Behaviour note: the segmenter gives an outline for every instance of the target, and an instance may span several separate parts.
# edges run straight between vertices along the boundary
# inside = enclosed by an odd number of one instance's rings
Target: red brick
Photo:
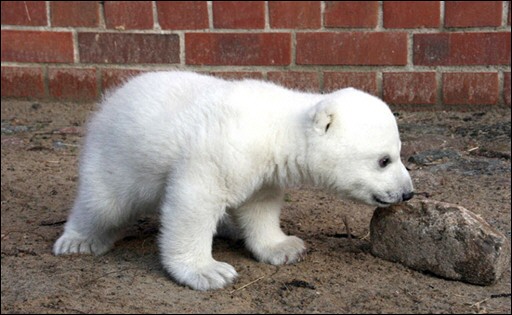
[[[325,27],[350,27],[373,28],[377,26],[378,16],[378,1],[326,1],[325,14]]]
[[[120,30],[131,29],[153,29],[153,20],[152,3],[147,1],[106,1],[104,5],[104,11],[106,24],[107,28]]]
[[[210,75],[227,80],[234,80],[249,79],[253,79],[262,80],[264,75],[260,72],[234,72],[228,71],[226,72],[209,72]]]
[[[113,89],[120,86],[128,80],[133,77],[143,72],[143,70],[129,69],[113,69],[109,68],[107,69],[102,69],[101,74],[101,89],[103,93]]]
[[[50,97],[60,100],[87,101],[97,100],[98,96],[96,78],[96,69],[68,69],[50,68],[48,73],[49,81],[49,89]]]
[[[296,58],[297,64],[338,65],[405,65],[407,62],[407,34],[400,32],[387,33],[379,32],[345,32],[341,33],[297,33]]]
[[[240,29],[263,29],[265,25],[265,10],[264,1],[213,1],[213,24],[215,28]]]
[[[441,65],[503,65],[510,64],[511,45],[510,32],[501,32],[497,33],[454,33],[432,34],[414,34],[414,65],[420,65],[438,66]]]
[[[389,28],[401,28],[440,27],[440,1],[383,1],[383,19],[384,27]]]
[[[51,1],[50,4],[52,26],[95,27],[99,25],[99,1]]]
[[[172,34],[138,34],[116,33],[103,33],[86,32],[78,34],[78,43],[81,62],[90,63],[114,63],[118,64],[141,63],[161,63],[166,64],[179,62],[179,39],[178,35]]]
[[[24,62],[74,62],[72,36],[70,32],[29,31],[1,30],[1,61]]]
[[[375,72],[324,72],[324,92],[330,92],[344,88],[351,87],[362,90],[369,93],[373,95],[377,95],[378,93],[376,74]]]
[[[303,91],[314,92],[318,93],[320,84],[318,74],[317,72],[268,72],[268,80],[291,89]]]
[[[511,106],[511,74],[509,71],[508,73],[504,73],[504,79],[503,96],[505,105]]]
[[[17,25],[40,26],[46,26],[48,22],[47,21],[46,6],[45,1],[1,1],[1,25]]]
[[[186,57],[186,63],[193,65],[289,65],[291,61],[291,36],[287,33],[188,33],[185,35]]]
[[[269,10],[270,28],[277,28],[302,29],[321,28],[321,20],[320,1],[268,1]]]
[[[434,72],[397,73],[383,73],[383,100],[390,104],[436,104],[437,89],[436,76]]]
[[[445,27],[467,27],[490,26],[501,26],[502,10],[502,1],[445,1]]]
[[[189,29],[209,29],[208,17],[207,2],[205,1],[156,1],[159,23],[162,29],[172,29],[176,30]]]
[[[443,83],[443,103],[450,105],[472,105],[497,104],[498,100],[498,73],[444,73],[442,81]]]
[[[38,67],[5,67],[1,66],[1,97],[33,98],[44,98],[45,94],[43,74],[42,68]]]

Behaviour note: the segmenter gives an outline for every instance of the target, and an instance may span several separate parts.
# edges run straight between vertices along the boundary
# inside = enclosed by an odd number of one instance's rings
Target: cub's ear
[[[334,112],[332,109],[332,105],[326,104],[323,102],[317,104],[310,115],[312,118],[313,130],[321,135],[326,134],[331,126],[335,118]]]

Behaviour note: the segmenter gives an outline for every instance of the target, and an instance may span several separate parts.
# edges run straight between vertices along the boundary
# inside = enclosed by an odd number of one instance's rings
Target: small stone
[[[387,260],[397,262],[416,270],[429,272],[442,277],[480,285],[489,285],[496,282],[509,265],[510,255],[510,247],[506,237],[474,213],[460,206],[448,203],[429,200],[415,200],[387,208],[377,208],[374,213],[370,224],[371,242],[371,250],[374,255]]]

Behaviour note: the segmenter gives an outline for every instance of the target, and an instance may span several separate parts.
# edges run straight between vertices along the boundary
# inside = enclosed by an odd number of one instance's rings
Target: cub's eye
[[[390,157],[388,156],[384,156],[386,157],[381,158],[378,163],[381,168],[385,168],[387,165],[391,163]]]

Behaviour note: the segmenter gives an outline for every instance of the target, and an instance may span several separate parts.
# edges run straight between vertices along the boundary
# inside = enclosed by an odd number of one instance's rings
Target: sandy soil
[[[281,219],[284,230],[305,240],[308,248],[307,258],[298,264],[276,267],[255,261],[241,243],[222,239],[215,239],[213,253],[215,258],[232,264],[239,273],[238,281],[227,289],[208,292],[197,292],[178,285],[168,278],[160,265],[156,241],[158,230],[158,218],[142,218],[110,252],[101,257],[79,256],[56,257],[51,254],[52,244],[61,232],[76,191],[78,158],[84,123],[94,105],[1,101],[2,128],[1,143],[1,313],[173,313],[248,313],[303,313],[320,312],[343,313],[511,313],[510,266],[498,283],[485,287],[447,280],[412,270],[398,264],[376,258],[369,252],[369,224],[374,208],[341,200],[317,190],[309,188],[289,190]],[[480,215],[510,239],[511,235],[511,109],[494,109],[485,111],[455,112],[397,112],[403,143],[403,157],[411,171],[417,191],[423,197],[459,204]],[[347,237],[344,219],[348,224],[353,238]]]

